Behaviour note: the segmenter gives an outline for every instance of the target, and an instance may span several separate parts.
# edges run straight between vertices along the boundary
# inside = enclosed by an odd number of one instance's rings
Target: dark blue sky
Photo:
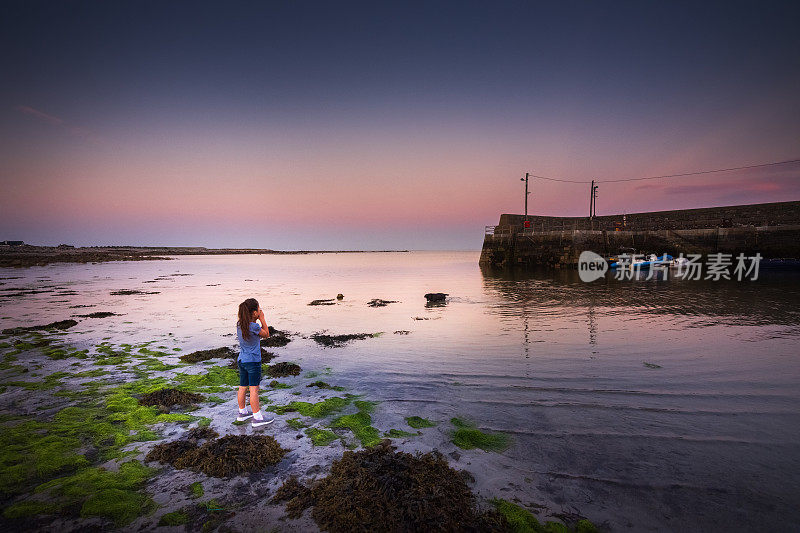
[[[518,175],[528,171],[577,179],[628,177],[789,159],[800,155],[800,2],[562,2],[540,5],[530,2],[11,2],[4,2],[0,41],[4,80],[0,87],[0,178],[8,191],[0,224],[15,234],[37,241],[112,242],[119,236],[146,244],[264,245],[279,248],[326,247],[478,247],[481,225],[494,223],[500,212],[519,211]],[[745,184],[737,198],[702,181],[703,195],[678,197],[609,188],[597,213],[770,200],[798,194],[797,172],[729,177]],[[226,190],[225,183],[241,190],[259,183],[271,191],[258,201],[242,202],[276,230],[266,242],[244,242],[233,228],[237,215],[209,204],[208,195],[166,202],[187,187]],[[583,214],[585,199],[572,190],[541,183],[532,211],[544,214]],[[307,220],[309,210],[330,229],[323,235]],[[746,185],[767,180],[756,197]],[[387,210],[391,212],[391,230],[380,231]],[[45,221],[32,215],[36,209],[54,213]],[[67,195],[43,199],[42,188]],[[213,221],[201,230],[180,229]],[[87,208],[98,203],[106,207],[87,214]]]

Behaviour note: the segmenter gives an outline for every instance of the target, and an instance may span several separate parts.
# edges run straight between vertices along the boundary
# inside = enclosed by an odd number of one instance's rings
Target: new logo
[[[608,264],[603,257],[591,251],[583,251],[579,257],[578,266],[579,276],[582,281],[587,282],[591,282],[603,277],[608,269]]]

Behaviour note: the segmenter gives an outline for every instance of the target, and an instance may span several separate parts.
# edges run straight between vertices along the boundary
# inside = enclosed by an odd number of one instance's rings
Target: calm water
[[[481,428],[512,433],[514,445],[505,453],[465,452],[452,465],[472,471],[480,494],[518,499],[524,504],[545,504],[554,512],[577,512],[615,531],[800,531],[800,295],[800,276],[784,273],[765,274],[756,282],[602,281],[584,285],[574,273],[517,276],[480,270],[476,251],[279,256],[188,256],[169,261],[47,266],[22,270],[0,269],[0,327],[37,324],[95,311],[115,311],[123,317],[81,320],[66,339],[82,348],[103,340],[130,342],[153,340],[187,350],[231,345],[237,303],[249,296],[257,297],[274,327],[303,335],[278,352],[309,370],[331,367],[337,382],[383,402],[375,423],[400,428],[403,416],[418,415],[441,421],[438,428],[402,445],[406,449],[453,449],[447,438],[450,416],[472,418]],[[322,330],[333,334],[386,332],[381,336],[334,349],[322,349],[306,336]],[[445,307],[425,307],[425,292],[448,292],[451,296]],[[332,298],[339,292],[346,298],[335,306],[308,307],[311,299]],[[111,296],[118,288],[157,291],[158,295]],[[365,303],[374,298],[399,301],[382,308],[370,308]]]

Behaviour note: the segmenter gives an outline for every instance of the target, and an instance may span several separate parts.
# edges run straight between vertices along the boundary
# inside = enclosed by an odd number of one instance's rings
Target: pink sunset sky
[[[503,36],[518,25],[517,17],[552,16],[558,23],[562,14],[500,11],[483,26],[468,16],[461,23],[434,12],[403,22],[381,19],[389,36],[357,32],[341,41],[326,40],[325,30],[307,42],[284,28],[308,22],[286,6],[276,34],[262,35],[243,17],[195,20],[191,39],[173,35],[169,12],[151,24],[134,12],[121,46],[113,36],[114,11],[100,10],[53,27],[55,41],[70,28],[82,31],[82,39],[65,44],[67,51],[31,44],[24,25],[53,24],[52,14],[24,10],[23,25],[4,38],[14,45],[4,53],[14,82],[2,92],[0,239],[21,239],[34,244],[118,244],[306,249],[479,249],[485,225],[496,224],[500,213],[523,212],[524,172],[570,180],[605,180],[689,172],[780,161],[800,157],[800,77],[796,59],[783,62],[799,39],[782,33],[780,19],[755,21],[769,37],[755,51],[735,41],[709,50],[709,44],[735,36],[738,18],[712,35],[696,32],[674,49],[661,47],[659,17],[647,18],[643,30],[580,37],[568,47],[512,41]],[[664,180],[599,184],[598,215],[800,199],[800,163]],[[530,214],[574,216],[588,213],[589,186],[531,179]],[[217,31],[222,52],[196,36]],[[470,40],[478,32],[496,38],[485,49]],[[643,59],[633,45],[638,43],[649,52]]]

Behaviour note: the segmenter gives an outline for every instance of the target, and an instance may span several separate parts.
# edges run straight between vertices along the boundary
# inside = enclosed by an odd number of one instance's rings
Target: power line
[[[741,170],[774,166],[800,162],[800,157],[798,159],[744,166],[702,171],[668,175],[629,178],[606,180],[594,180],[595,183],[607,183],[624,182],[646,180],[659,179],[690,176],[724,172],[737,170]],[[585,184],[593,183],[590,181],[569,180],[560,178],[555,178],[529,174],[529,177],[551,181],[566,183]]]

